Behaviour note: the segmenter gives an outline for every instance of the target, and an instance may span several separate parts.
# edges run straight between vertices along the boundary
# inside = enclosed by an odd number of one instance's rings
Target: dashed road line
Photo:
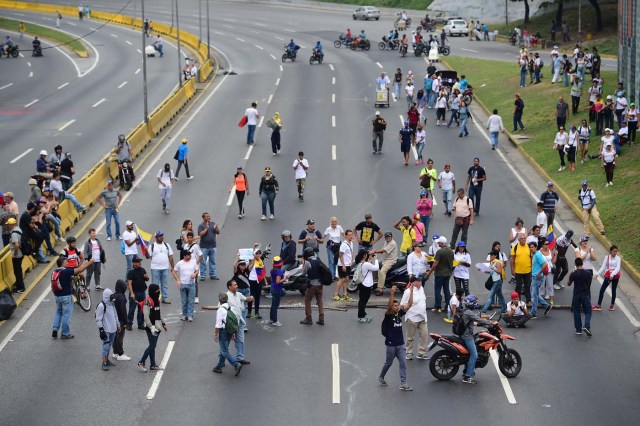
[[[277,36],[274,36],[277,40],[284,41],[285,39],[281,37]]]
[[[9,83],[5,85],[0,87],[0,90],[2,90],[9,87],[13,85],[13,83]]]
[[[253,25],[261,27],[267,27],[267,25],[265,24],[259,23],[255,23],[254,21]]]
[[[382,70],[383,66],[380,62],[376,62],[376,65],[380,68],[381,68]]]
[[[33,72],[30,72],[29,75],[29,77],[33,77]]]
[[[141,70],[141,68],[138,68],[134,73],[135,75],[139,74],[139,73]]]
[[[109,34],[111,37],[118,38],[118,35],[112,33]]]
[[[31,62],[27,62],[28,67],[29,67],[33,66],[31,64]]]
[[[33,148],[29,148],[24,152],[16,157],[12,160],[11,159],[10,164],[14,164],[15,163],[28,154],[33,150]]]
[[[335,115],[332,115],[332,127],[336,127],[336,120]]]
[[[21,53],[19,53],[19,56],[22,58],[24,58],[24,55]]]
[[[236,185],[234,184],[229,192],[230,192],[229,195],[226,206],[231,206],[234,198],[235,194]]]
[[[285,69],[283,67],[281,64],[279,67],[281,72]]]
[[[292,33],[293,33],[297,32],[294,30],[285,28],[284,31]]]
[[[333,71],[334,71],[334,67],[333,64],[329,64],[330,69]]]
[[[213,31],[214,34],[219,35],[223,35],[225,34],[219,31]]]
[[[279,79],[278,77],[275,83],[276,86],[279,85],[280,81],[280,77]]]
[[[119,89],[125,86],[126,84],[127,86],[128,81],[125,81],[119,85],[118,88]]]
[[[262,125],[264,120],[264,116],[262,116],[261,115],[260,120],[257,126],[259,129]]]
[[[95,108],[101,104],[106,101],[106,98],[103,98],[97,102],[91,106],[93,107],[91,108]]]
[[[332,77],[332,84],[335,85],[336,83],[336,78],[334,77]]]
[[[77,24],[72,22],[67,21],[66,23],[69,25],[73,26],[77,26]]]
[[[277,60],[276,56],[272,54],[269,55],[273,58],[271,59]]]
[[[478,53],[478,51],[470,49],[462,48],[460,48],[460,50],[469,52]]]
[[[336,146],[337,145],[332,145],[332,160],[336,161],[335,160],[337,159]]]
[[[259,49],[262,50],[264,50],[264,48],[259,45],[255,44],[254,46]]]
[[[33,105],[39,101],[39,99],[36,99],[32,101],[24,106],[24,108],[28,108]]]
[[[133,45],[132,42],[131,42],[127,40],[124,41],[129,45]]]
[[[253,145],[250,145],[247,150],[247,152],[244,159],[247,160],[249,160],[251,153],[253,149]]]
[[[223,21],[230,22],[236,22],[236,20],[228,18],[223,18]]]
[[[237,37],[236,36],[236,40],[240,41],[241,42],[245,42],[245,40],[241,38]]]
[[[137,52],[140,54],[142,54],[142,50],[141,49],[137,49]]]
[[[68,83],[70,82],[67,82],[57,87],[57,90],[60,90],[70,84]]]
[[[339,351],[339,347],[337,343],[333,343],[331,346],[332,358],[332,400],[333,404],[340,404],[340,368]],[[333,188],[335,189],[335,185]]]
[[[58,129],[58,131],[62,131],[72,124],[76,121],[76,119],[72,119],[63,125]]]
[[[273,94],[270,94],[268,98],[267,103],[270,104],[272,100],[273,96]]]
[[[332,95],[332,103],[335,103],[335,100],[336,96],[334,92]]]

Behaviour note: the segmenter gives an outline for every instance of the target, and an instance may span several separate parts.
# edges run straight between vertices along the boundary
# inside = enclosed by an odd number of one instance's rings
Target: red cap
[[[511,298],[513,299],[518,298],[518,300],[520,296],[518,292],[512,292],[511,294]]]

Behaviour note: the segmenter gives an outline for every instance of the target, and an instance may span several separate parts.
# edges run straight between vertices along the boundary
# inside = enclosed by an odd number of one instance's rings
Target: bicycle
[[[80,274],[72,276],[73,295],[76,301],[82,310],[86,312],[90,311],[92,306],[90,293],[87,288],[84,276]]]

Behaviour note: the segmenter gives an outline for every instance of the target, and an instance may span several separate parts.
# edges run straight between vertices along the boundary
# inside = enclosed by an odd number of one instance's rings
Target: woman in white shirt
[[[614,148],[613,144],[608,144],[602,149],[601,155],[602,167],[604,167],[605,173],[606,182],[605,187],[612,186],[613,182],[614,171],[616,166],[616,160],[618,156]]]
[[[583,269],[591,272],[593,278],[593,266],[592,262],[596,260],[595,252],[592,246],[586,246],[589,238],[585,236],[583,236],[580,241],[579,246],[575,250],[575,256],[576,258],[580,257],[583,261]]]
[[[525,237],[529,234],[526,228],[524,228],[524,223],[522,219],[518,217],[515,222],[515,227],[511,228],[510,233],[509,240],[512,248],[515,244],[519,243],[518,242],[518,234],[522,233],[526,236]]]
[[[555,264],[557,259],[557,251],[551,251],[549,248],[549,242],[545,240],[543,242],[539,242],[538,245],[540,253],[542,254],[546,261],[548,266],[548,272],[546,276],[544,276],[543,282],[539,290],[539,294],[549,301],[552,305],[554,298],[554,292],[553,281]]]
[[[638,114],[635,103],[631,103],[626,115],[628,127],[628,135],[629,135],[628,139],[630,145],[635,143],[636,132],[638,125]]]
[[[330,220],[330,226],[325,229],[324,236],[327,241],[326,245],[328,260],[328,266],[331,272],[334,282],[336,278],[336,264],[342,237],[344,236],[344,229],[339,225],[336,217],[332,217]]]
[[[424,164],[423,156],[422,154],[426,144],[426,133],[424,129],[422,124],[417,124],[417,131],[415,137],[415,145],[417,156],[417,162],[416,160],[415,165]]]
[[[609,308],[609,311],[615,311],[615,304],[618,282],[620,277],[621,265],[621,261],[618,255],[618,246],[612,245],[610,249],[610,253],[604,260],[601,267],[598,272],[598,275],[604,277],[604,280],[601,286],[597,305],[593,306],[592,309],[599,311],[601,310],[601,304],[607,287],[611,284],[611,290],[612,294],[611,301]]]
[[[436,102],[436,115],[437,119],[436,124],[437,126],[442,125],[446,125],[446,110],[448,102],[445,91],[441,90],[438,95]]]
[[[569,164],[569,171],[575,171],[576,155],[578,145],[579,137],[576,126],[571,124],[570,129],[568,135],[568,139],[566,148],[567,152],[567,157]]]
[[[370,298],[374,282],[373,279],[374,272],[379,271],[379,265],[375,253],[362,252],[357,255],[356,262],[360,267],[364,278],[362,283],[359,286],[358,317],[358,321],[361,323],[367,323],[371,322],[373,318],[366,315],[366,307],[367,303]]]
[[[569,136],[564,130],[564,126],[561,126],[555,137],[554,144],[553,148],[558,151],[560,159],[560,168],[558,169],[559,173],[565,169],[565,146],[568,142]]]
[[[421,242],[417,242],[413,244],[413,252],[407,256],[407,273],[411,282],[415,281],[420,280],[424,283],[424,276],[428,268],[427,261],[427,256],[422,252],[422,248],[425,244]]]
[[[463,241],[459,241],[457,245],[456,251],[454,255],[454,261],[459,261],[458,265],[454,267],[453,272],[454,279],[456,290],[463,289],[464,291],[464,295],[467,296],[470,294],[469,289],[469,268],[471,265],[471,258],[469,253],[466,248],[466,243]]]

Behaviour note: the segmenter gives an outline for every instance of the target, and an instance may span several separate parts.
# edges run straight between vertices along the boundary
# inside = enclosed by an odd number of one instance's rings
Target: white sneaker
[[[111,241],[112,239],[112,237],[107,237],[107,241]]]
[[[558,284],[554,284],[556,285],[553,285],[553,288],[556,290],[560,290],[561,288]]]
[[[113,355],[112,353],[112,358],[117,360],[119,356],[119,355],[114,353]]]
[[[269,214],[269,219],[272,220],[274,219],[274,215],[272,213],[270,216]]]
[[[195,297],[194,303],[197,304],[201,303],[199,302],[199,298],[197,297]]]
[[[272,326],[274,326],[279,327],[283,325],[278,321],[274,322],[272,322]]]
[[[264,215],[262,215],[261,218],[262,221],[264,221],[268,218]]]
[[[561,167],[558,169],[558,173],[559,172],[563,171],[563,167]]]
[[[58,241],[62,242],[66,242],[66,241],[63,237],[59,237],[58,240]]]
[[[187,180],[191,180],[195,177],[192,175],[188,177]]]
[[[613,182],[609,182],[609,186],[613,186]]]
[[[609,185],[609,183],[607,183],[603,186],[608,187]]]
[[[131,360],[131,357],[130,357],[125,354],[123,354],[118,356],[115,358],[119,361],[127,361]]]

